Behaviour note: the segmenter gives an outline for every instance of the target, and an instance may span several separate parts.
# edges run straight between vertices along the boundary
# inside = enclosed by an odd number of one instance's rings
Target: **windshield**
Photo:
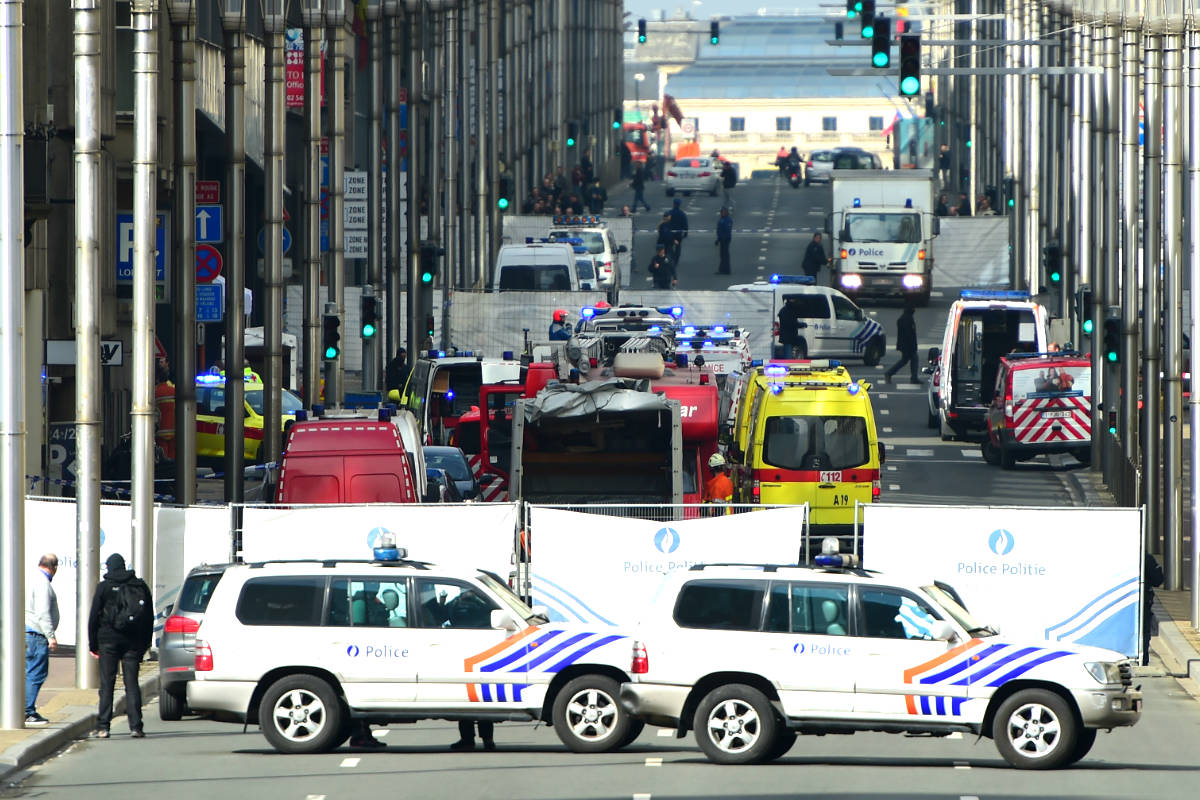
[[[499,291],[569,291],[572,287],[567,265],[529,265],[507,264],[501,267]]]
[[[286,415],[293,414],[297,411],[304,408],[302,401],[288,390],[284,389],[281,392],[281,414]],[[256,414],[263,415],[264,411],[264,399],[265,393],[262,389],[252,390],[247,387],[244,397]]]
[[[531,624],[543,624],[550,621],[547,617],[536,613],[509,588],[507,584],[502,581],[495,574],[488,572],[480,572],[477,576],[478,580],[488,588],[519,618]]]
[[[551,232],[550,237],[555,239],[576,238],[582,240],[582,245],[586,247],[589,254],[595,255],[605,253],[605,238],[603,233],[594,231],[572,230],[558,230]]]
[[[764,463],[785,469],[808,470],[838,470],[861,466],[869,461],[869,451],[866,418],[857,416],[774,416],[766,421],[762,450]]]
[[[883,213],[848,213],[846,217],[847,241],[863,243],[882,242],[919,243],[921,239],[920,215],[916,213],[887,214]]]
[[[921,588],[958,623],[973,636],[992,636],[998,632],[975,619],[955,598],[956,593],[949,592],[937,585],[928,585]]]
[[[466,462],[462,456],[453,452],[446,453],[432,452],[426,449],[425,458],[427,468],[444,470],[455,481],[470,481],[472,477]]]

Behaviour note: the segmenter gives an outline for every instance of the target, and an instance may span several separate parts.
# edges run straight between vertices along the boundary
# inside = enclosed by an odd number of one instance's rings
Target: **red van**
[[[413,474],[414,467],[404,445],[399,428],[390,421],[377,421],[364,418],[300,420],[291,425],[280,469],[276,502],[302,504],[361,503],[417,503],[422,499]]]
[[[987,462],[1011,470],[1017,461],[1029,459],[1041,454],[1068,453],[1083,463],[1089,463],[1091,450],[1091,363],[1089,358],[1078,353],[1057,353],[1011,354],[1000,359],[995,390],[987,414],[987,437],[982,445],[982,455]]]

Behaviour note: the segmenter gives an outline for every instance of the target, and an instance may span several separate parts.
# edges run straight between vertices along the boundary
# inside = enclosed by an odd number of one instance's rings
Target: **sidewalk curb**
[[[98,713],[96,706],[67,706],[64,710],[68,712],[67,720],[39,730],[21,742],[10,746],[0,754],[0,780],[7,784],[11,776],[26,767],[47,758],[78,740],[84,739],[95,726]],[[151,675],[141,677],[139,684],[142,694],[144,710],[149,699],[156,698],[158,693],[159,679],[157,670]],[[126,706],[126,698],[123,690],[114,699],[114,718],[124,714]]]

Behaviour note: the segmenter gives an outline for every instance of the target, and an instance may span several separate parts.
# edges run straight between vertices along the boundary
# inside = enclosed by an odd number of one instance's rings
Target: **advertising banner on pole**
[[[708,518],[663,522],[601,515],[532,506],[529,510],[529,522],[533,603],[546,607],[552,620],[627,627],[635,624],[667,572],[686,569],[698,563],[750,563],[797,564],[805,523],[807,506],[773,509]]]
[[[1107,648],[1132,657],[1139,655],[1143,558],[1140,508],[950,507],[874,504],[864,507],[863,544],[865,568],[943,581],[953,586],[975,618],[1011,637],[1051,640]]]
[[[487,569],[506,579],[511,568],[517,512],[516,504],[487,503],[455,505],[372,504],[355,506],[244,507],[241,557],[248,562],[275,559],[371,559],[373,549],[384,532],[394,532],[397,546],[408,549],[408,558],[464,570]]]

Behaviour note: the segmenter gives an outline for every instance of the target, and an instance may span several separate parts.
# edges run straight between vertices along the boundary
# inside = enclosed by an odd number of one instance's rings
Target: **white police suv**
[[[621,686],[620,704],[650,724],[677,728],[680,737],[690,728],[710,761],[727,764],[758,763],[787,753],[797,735],[871,731],[942,736],[963,731],[993,738],[1002,757],[1019,769],[1049,769],[1073,763],[1088,754],[1098,730],[1136,724],[1141,714],[1142,694],[1131,686],[1132,664],[1118,652],[1047,642],[1013,642],[971,618],[952,588],[942,583],[907,584],[867,570],[839,567],[853,557],[836,555],[836,544],[827,543],[822,567],[747,565],[698,565],[669,575],[634,633],[631,681]]]
[[[326,752],[344,743],[359,723],[384,724],[428,719],[537,720],[551,722],[563,743],[576,752],[605,752],[629,744],[643,727],[616,703],[620,683],[627,680],[629,637],[612,631],[552,623],[526,605],[496,576],[488,572],[461,573],[406,559],[406,551],[385,540],[371,561],[278,561],[229,566],[214,591],[196,636],[194,677],[186,687],[189,708],[259,724],[269,742],[282,753]]]

